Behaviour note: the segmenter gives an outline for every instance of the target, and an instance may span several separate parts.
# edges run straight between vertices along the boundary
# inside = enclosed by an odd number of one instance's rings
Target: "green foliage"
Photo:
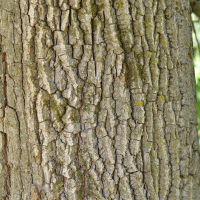
[[[195,73],[196,85],[197,99],[198,117],[198,131],[200,137],[200,51],[199,52],[200,48],[199,44],[200,42],[200,22],[198,17],[195,16],[197,15],[192,14],[192,19],[193,21],[196,34],[193,31],[193,38],[194,56],[194,61]],[[200,138],[199,139],[199,144],[200,142]],[[199,148],[200,150],[200,145]],[[197,41],[198,39],[198,43]]]

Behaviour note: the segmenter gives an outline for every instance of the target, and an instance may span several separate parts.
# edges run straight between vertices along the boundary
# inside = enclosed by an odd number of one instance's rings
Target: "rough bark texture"
[[[193,67],[192,30],[190,0],[15,0],[0,0],[0,72],[1,76],[0,89],[0,199],[5,200],[84,200],[199,200],[200,190],[200,176],[197,128],[197,116],[194,71]]]

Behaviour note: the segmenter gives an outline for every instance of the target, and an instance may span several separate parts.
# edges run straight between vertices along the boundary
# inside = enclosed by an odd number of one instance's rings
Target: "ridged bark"
[[[197,130],[197,117],[194,70],[193,64],[192,31],[190,0],[15,0],[0,0],[0,72],[1,76],[0,91],[0,200],[150,200],[200,200],[200,182],[199,148]]]

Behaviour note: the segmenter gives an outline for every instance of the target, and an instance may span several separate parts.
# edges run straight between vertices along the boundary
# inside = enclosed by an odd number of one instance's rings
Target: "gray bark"
[[[54,0],[0,0],[0,42],[1,46],[0,59],[0,93],[0,200],[83,200],[200,200],[200,182],[199,148],[197,130],[197,116],[192,41],[192,29],[190,0]]]

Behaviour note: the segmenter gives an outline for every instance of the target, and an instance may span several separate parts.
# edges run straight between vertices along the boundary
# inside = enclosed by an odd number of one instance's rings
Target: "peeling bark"
[[[0,87],[0,199],[4,200],[42,200],[80,200],[85,199],[112,200],[198,200],[200,192],[200,181],[199,148],[197,130],[197,116],[193,62],[191,9],[189,0],[83,0],[45,0],[21,0],[17,1],[7,0],[0,0],[0,72],[1,76]]]

